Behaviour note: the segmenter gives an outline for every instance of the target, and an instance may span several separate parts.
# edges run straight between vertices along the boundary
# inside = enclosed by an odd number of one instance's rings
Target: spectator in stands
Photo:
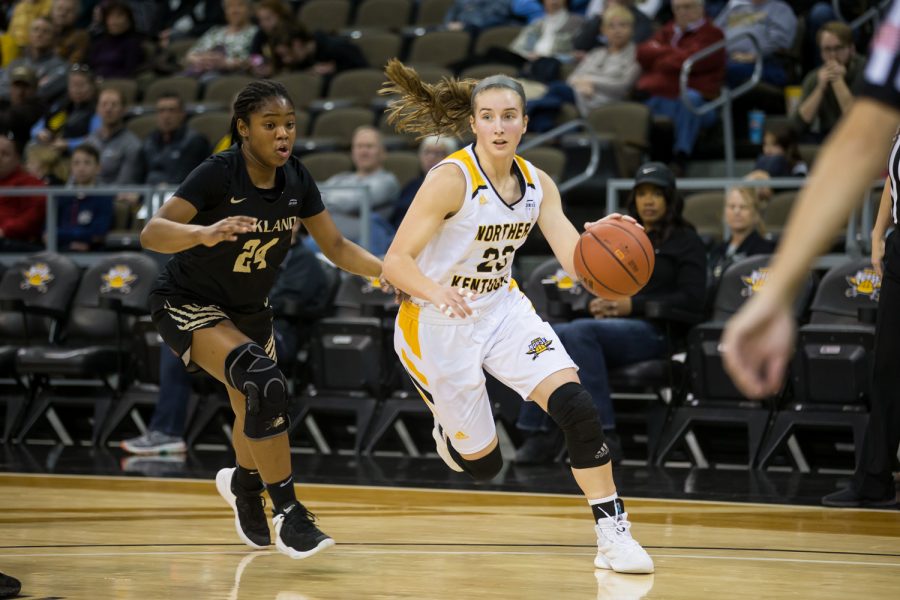
[[[249,66],[251,44],[258,28],[250,22],[251,6],[250,0],[223,0],[223,4],[227,25],[215,26],[206,31],[188,52],[185,58],[188,73],[194,75],[203,75],[205,80],[211,79],[218,75],[247,70]]]
[[[186,114],[181,96],[170,92],[161,95],[155,103],[157,128],[144,139],[141,150],[141,162],[143,169],[143,182],[152,185],[179,185],[191,171],[210,154],[210,144],[203,136],[188,127],[186,123]]]
[[[644,227],[656,252],[656,263],[647,285],[632,297],[619,300],[592,299],[588,306],[592,317],[552,325],[553,329],[579,369],[578,375],[597,406],[613,461],[621,461],[621,445],[615,430],[615,414],[610,396],[608,369],[663,357],[669,348],[664,331],[658,324],[643,317],[647,302],[658,301],[688,312],[702,312],[706,291],[706,250],[697,232],[681,215],[684,204],[675,187],[675,175],[662,163],[651,162],[641,166],[635,175],[633,188],[628,203],[628,213]],[[516,426],[526,434],[526,440],[516,453],[516,462],[531,463],[553,461],[556,426],[533,402],[526,402],[522,406]]]
[[[695,114],[684,106],[680,97],[680,71],[685,60],[693,54],[723,39],[723,32],[705,18],[702,0],[671,0],[674,19],[661,28],[650,40],[637,47],[637,57],[643,72],[635,86],[640,95],[647,97],[646,103],[655,115],[667,117],[673,120],[675,137],[672,166],[677,176],[683,175],[686,164],[693,151],[695,143],[701,129],[709,127],[715,123],[717,117],[713,111],[700,115]],[[696,63],[693,68],[688,83],[687,96],[695,107],[719,95],[724,76],[726,59],[725,51],[721,50]]]
[[[210,29],[219,25],[225,21],[225,14],[222,0],[178,0],[173,8],[172,2],[160,2],[157,10],[155,31],[159,31],[159,40],[161,47],[165,48],[171,40],[181,37],[200,37]]]
[[[55,186],[64,185],[68,178],[68,168],[60,152],[55,148],[49,145],[31,143],[25,147],[25,167],[27,171],[49,186]]]
[[[545,15],[525,27],[511,43],[510,50],[525,60],[523,67],[523,75],[530,79],[545,82],[555,81],[560,78],[561,64],[571,62],[573,58],[573,39],[580,29],[584,19],[579,15],[570,13],[567,9],[565,0],[543,0]]]
[[[754,168],[765,171],[772,177],[807,176],[807,166],[799,152],[796,133],[790,125],[777,124],[767,126],[764,136],[762,152],[758,158]]]
[[[608,369],[664,356],[668,349],[665,333],[657,323],[644,318],[644,309],[648,301],[659,301],[684,311],[695,312],[702,309],[706,291],[707,258],[703,242],[692,226],[682,218],[683,201],[677,193],[674,174],[662,163],[646,163],[638,169],[626,211],[645,228],[656,253],[655,268],[646,286],[635,296],[616,301],[594,298],[588,303],[591,317],[552,325],[563,345],[579,368],[579,377],[597,406],[613,461],[621,460],[621,447],[615,429],[615,418],[608,378]],[[552,461],[555,451],[556,426],[535,403],[525,402],[516,426],[526,434],[526,440],[516,453],[516,462],[533,463]]]
[[[0,99],[0,123],[31,129],[43,115],[46,110],[46,105],[37,95],[37,77],[34,71],[29,67],[22,65],[10,69],[8,76],[10,83],[8,99]]]
[[[583,25],[573,42],[577,52],[587,52],[599,46],[606,45],[607,41],[602,28],[602,17],[607,8],[618,6],[625,8],[632,16],[632,41],[637,44],[647,41],[653,34],[653,24],[650,18],[635,5],[634,0],[593,0],[588,4]]]
[[[19,0],[13,8],[9,24],[8,30],[16,45],[21,49],[31,44],[31,26],[38,17],[47,17],[51,9],[52,0]]]
[[[309,70],[315,74],[327,77],[349,69],[364,68],[369,66],[360,49],[345,39],[319,32],[311,33],[301,25],[297,25],[274,35],[271,43],[275,72],[284,72]]]
[[[96,84],[90,68],[83,64],[75,64],[70,69],[68,75],[67,96],[51,105],[45,117],[37,122],[32,129],[32,139],[39,143],[51,145],[61,152],[69,152],[84,141],[87,136],[101,127],[101,119],[96,113]]]
[[[746,37],[735,39],[739,35],[747,33],[758,43],[763,62],[762,80],[779,87],[786,85],[787,79],[785,71],[775,54],[779,51],[791,49],[796,30],[797,18],[791,7],[782,0],[731,0],[716,17],[715,24],[724,31],[729,41],[728,46],[727,80],[730,87],[736,87],[751,77],[757,56],[757,50],[752,41]]]
[[[335,174],[324,182],[323,186],[350,186],[358,189],[327,190],[323,194],[323,200],[335,223],[346,238],[359,242],[361,236],[360,209],[365,196],[360,188],[367,188],[372,212],[370,250],[375,254],[382,254],[387,250],[394,232],[387,222],[400,189],[396,176],[383,168],[386,153],[380,132],[372,126],[363,126],[356,129],[352,137],[351,156],[355,171]]]
[[[64,93],[66,86],[66,73],[69,65],[54,52],[54,28],[48,17],[38,17],[31,22],[29,29],[29,43],[20,57],[12,61],[5,70],[0,71],[0,98],[8,98],[10,91],[10,81],[9,74],[15,68],[24,66],[33,70],[37,77],[37,89],[38,97],[48,103],[53,101]]]
[[[763,254],[771,254],[775,249],[775,242],[765,238],[761,207],[756,189],[736,187],[729,190],[725,197],[724,206],[724,219],[729,231],[729,237],[711,249],[708,259],[709,273],[707,280],[709,299],[713,299],[722,275],[730,265],[754,255]]]
[[[120,89],[108,88],[101,91],[97,105],[97,112],[101,120],[101,126],[84,141],[98,149],[100,156],[100,171],[98,182],[104,185],[130,185],[140,183],[140,159],[141,143],[138,137],[124,126],[125,99]]]
[[[86,143],[75,148],[70,161],[71,179],[69,187],[82,189],[73,195],[57,196],[57,244],[60,249],[74,251],[86,251],[102,246],[106,235],[111,228],[113,215],[113,198],[108,194],[91,193],[89,188],[97,186],[100,170],[100,154],[94,146]]]
[[[290,6],[283,0],[260,0],[257,4],[255,10],[256,20],[259,28],[251,43],[250,56],[251,72],[258,77],[269,77],[274,70],[271,40],[278,31],[289,27],[294,19],[293,12]]]
[[[849,108],[853,101],[852,88],[862,76],[866,59],[856,54],[850,26],[837,21],[827,23],[820,29],[817,40],[820,53],[824,64],[808,74],[803,80],[801,102],[792,117],[793,124],[813,142],[821,142],[830,132],[837,122]]]
[[[45,223],[46,201],[45,196],[4,196],[0,193],[0,251],[29,252],[40,248],[40,241]],[[25,142],[24,137],[13,128],[6,131],[0,131],[0,188],[21,187],[43,187],[44,183],[22,167],[22,158]]]
[[[291,248],[281,267],[278,277],[269,295],[270,305],[275,316],[273,323],[279,367],[286,372],[305,336],[309,335],[309,324],[302,322],[298,324],[280,317],[286,304],[291,303],[311,311],[327,300],[322,293],[327,284],[326,277],[319,259],[299,240],[298,233],[300,225],[299,219],[293,231]],[[123,441],[121,446],[125,451],[135,454],[153,454],[183,452],[187,449],[184,439],[186,413],[191,391],[191,379],[181,359],[164,345],[160,350],[159,389],[158,400],[147,431],[144,435]]]
[[[510,0],[454,0],[444,19],[445,26],[450,30],[456,31],[465,29],[474,35],[484,29],[509,24],[513,21],[513,17]]]
[[[428,136],[421,141],[418,150],[418,155],[421,172],[417,177],[407,183],[402,189],[394,205],[389,222],[394,229],[398,228],[428,172],[443,159],[458,149],[458,144],[456,140],[450,137]]]
[[[135,31],[134,20],[130,6],[122,0],[112,0],[101,5],[102,32],[92,40],[89,48],[87,62],[99,78],[133,78],[145,59],[142,44],[142,36]]]
[[[55,29],[56,53],[64,60],[70,63],[79,63],[85,60],[90,42],[90,37],[87,31],[77,27],[77,23],[81,8],[78,0],[53,0],[50,18]]]
[[[591,109],[610,103],[624,100],[629,96],[640,73],[640,66],[637,61],[635,46],[631,40],[633,17],[629,11],[619,5],[612,5],[603,14],[603,29],[607,42],[607,46],[594,49],[579,63],[566,82],[552,82],[544,96],[527,102],[529,129],[535,132],[547,131],[555,125],[561,106],[565,103],[577,104],[580,113],[585,117]]]

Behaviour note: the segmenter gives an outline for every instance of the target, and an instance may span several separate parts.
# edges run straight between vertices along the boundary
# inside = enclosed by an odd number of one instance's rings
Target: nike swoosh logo
[[[246,200],[246,197],[238,199],[234,198],[236,197],[231,197],[230,202],[230,203],[234,204],[238,204]]]

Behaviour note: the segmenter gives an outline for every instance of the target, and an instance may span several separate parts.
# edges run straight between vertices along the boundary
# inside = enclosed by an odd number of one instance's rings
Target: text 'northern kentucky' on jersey
[[[456,165],[466,177],[465,199],[459,211],[444,221],[436,236],[429,241],[416,260],[423,274],[443,285],[462,287],[480,295],[468,304],[477,311],[486,308],[500,298],[495,292],[509,290],[512,285],[511,272],[515,252],[524,242],[538,218],[542,196],[537,170],[527,161],[516,155],[512,168],[522,191],[521,197],[508,204],[497,192],[479,164],[472,144],[452,154],[434,168],[452,168],[444,165]]]
[[[243,312],[262,309],[291,243],[292,229],[299,219],[315,216],[325,209],[320,193],[312,177],[299,160],[291,156],[286,164],[277,170],[275,188],[261,189],[254,186],[249,176],[241,150],[235,145],[227,150],[208,158],[187,177],[174,195],[191,203],[198,211],[190,224],[208,226],[230,216],[248,216],[258,219],[254,232],[237,235],[237,241],[223,241],[211,247],[199,245],[175,254],[162,276],[162,285],[191,294],[225,308]]]

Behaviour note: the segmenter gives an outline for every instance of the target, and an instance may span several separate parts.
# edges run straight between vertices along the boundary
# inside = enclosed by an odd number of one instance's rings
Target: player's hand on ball
[[[619,213],[612,213],[599,220],[591,222],[584,222],[584,229],[586,230],[600,223],[605,221],[618,220],[623,220],[631,223],[642,229],[645,229],[634,218],[628,215],[623,215]]]
[[[256,224],[256,219],[252,217],[242,216],[232,216],[200,229],[199,232],[201,243],[206,246],[210,247],[224,241],[236,241],[239,234],[248,233],[254,231]]]
[[[450,317],[466,318],[474,314],[474,311],[468,306],[467,301],[476,299],[476,294],[470,290],[460,287],[441,287],[428,300],[444,315]]]

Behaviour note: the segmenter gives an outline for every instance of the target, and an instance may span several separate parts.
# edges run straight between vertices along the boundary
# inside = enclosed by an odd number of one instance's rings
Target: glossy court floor
[[[722,497],[701,490],[731,487],[733,494],[773,503],[785,490],[806,491],[810,498],[838,480],[818,477],[819,486],[786,474],[761,483],[743,473],[693,474],[688,470],[620,469],[620,485],[671,498],[627,498],[634,533],[653,556],[658,571],[652,576],[621,575],[593,569],[595,537],[585,503],[567,483],[563,466],[531,471],[527,478],[510,470],[495,490],[561,488],[558,494],[438,488],[463,487],[435,461],[317,460],[296,456],[301,482],[296,491],[318,516],[321,527],[336,539],[337,546],[308,560],[294,561],[274,551],[251,551],[239,543],[233,531],[233,516],[215,492],[211,477],[218,463],[229,464],[227,453],[190,455],[181,470],[164,477],[123,477],[135,467],[115,451],[76,449],[29,449],[34,462],[26,463],[21,450],[5,449],[0,470],[21,472],[0,474],[0,570],[19,577],[28,598],[188,598],[317,599],[340,598],[536,598],[897,598],[900,593],[900,511],[826,509],[814,506],[681,500],[672,498]],[[367,472],[372,482],[394,480],[405,487],[359,485]],[[329,485],[309,482],[329,477],[354,485]],[[118,476],[64,474],[78,472],[117,472]],[[418,480],[432,489],[411,488]]]

